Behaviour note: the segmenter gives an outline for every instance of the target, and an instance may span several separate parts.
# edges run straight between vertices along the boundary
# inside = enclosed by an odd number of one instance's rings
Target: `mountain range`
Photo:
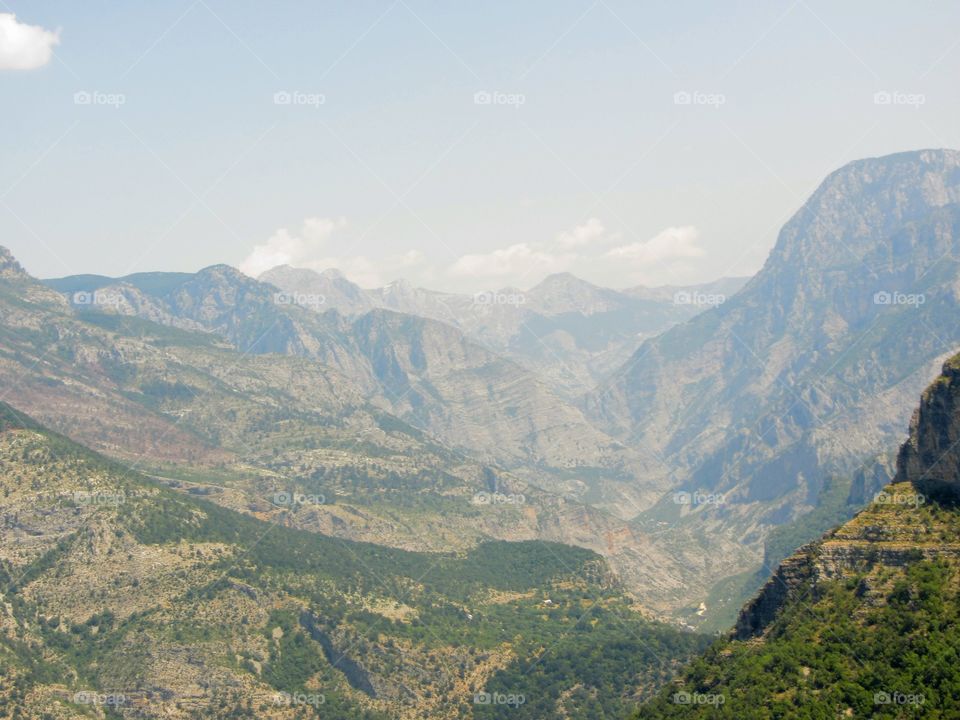
[[[687,287],[631,288],[620,291],[597,286],[568,273],[552,274],[529,290],[507,288],[470,295],[430,291],[400,280],[381,288],[363,290],[335,270],[318,272],[281,265],[260,275],[259,279],[295,296],[324,300],[313,305],[318,310],[333,308],[346,315],[357,315],[378,307],[441,321],[459,328],[464,335],[494,352],[513,359],[542,378],[556,392],[568,399],[580,397],[626,360],[645,338],[652,337],[673,325],[689,319],[710,305],[719,304],[742,287],[748,278],[727,278],[708,284]]]
[[[281,354],[307,357],[343,374],[370,402],[452,446],[468,451],[486,462],[495,462],[554,490],[577,494],[610,495],[608,507],[650,504],[651,493],[642,486],[654,474],[645,468],[643,458],[587,423],[578,407],[558,396],[544,381],[515,361],[495,353],[450,324],[429,318],[380,308],[347,314],[335,309],[319,312],[297,298],[323,296],[298,290],[279,293],[274,286],[251,279],[227,266],[213,266],[192,275],[154,273],[113,280],[80,276],[47,282],[80,309],[104,314],[131,315],[181,329],[219,334],[244,354]],[[596,478],[588,483],[574,477],[576,471]]]
[[[728,621],[741,600],[784,554],[852,511],[891,475],[892,448],[907,422],[910,400],[929,381],[960,335],[957,307],[958,152],[929,150],[856,161],[831,174],[783,228],[764,267],[750,282],[734,279],[699,287],[608,290],[566,274],[549,277],[530,291],[508,289],[474,296],[432,292],[401,281],[373,290],[360,288],[337,272],[277,267],[255,281],[224,265],[194,273],[147,273],[118,279],[80,275],[46,282],[86,317],[132,317],[220,337],[245,356],[279,354],[310,359],[339,373],[339,389],[349,387],[365,401],[460,454],[514,476],[523,486],[600,513],[608,540],[586,544],[608,555],[651,609],[695,624]],[[643,580],[655,568],[657,582]]]
[[[950,670],[932,674],[915,658],[927,655],[949,670],[955,651],[958,405],[960,326],[960,152],[927,150],[853,162],[831,174],[782,229],[764,268],[753,278],[693,287],[603,289],[569,275],[552,276],[527,292],[509,289],[475,296],[435,293],[400,282],[369,291],[338,274],[280,267],[255,280],[224,264],[195,272],[34,279],[0,247],[0,711],[25,717],[615,717],[643,703],[640,717],[895,716],[932,709],[950,717],[956,682]],[[693,632],[732,628],[696,660],[710,640]]]
[[[465,553],[418,553],[328,537],[228,510],[197,496],[175,490],[74,443],[0,403],[0,714],[17,718],[145,717],[150,718],[443,718],[492,717],[522,705],[526,718],[561,714],[565,705],[577,708],[571,717],[623,715],[634,697],[646,695],[704,644],[696,636],[644,619],[612,577],[601,558],[589,551],[553,543],[483,543]],[[587,683],[587,665],[602,653],[606,671]],[[579,689],[558,699],[549,688],[576,684]]]

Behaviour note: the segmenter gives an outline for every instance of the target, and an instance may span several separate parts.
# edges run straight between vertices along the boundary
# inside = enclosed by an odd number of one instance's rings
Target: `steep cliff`
[[[901,448],[898,458],[897,480],[912,482],[919,491],[929,496],[950,501],[960,496],[960,406],[960,356],[956,356],[944,365],[942,375],[924,393],[919,407],[913,416],[910,438]]]
[[[743,610],[736,625],[735,636],[741,639],[763,633],[792,594],[806,588],[815,595],[818,581],[855,573],[868,559],[882,567],[902,567],[915,558],[955,557],[960,547],[956,542],[943,543],[945,533],[934,533],[920,507],[939,502],[950,508],[960,493],[960,354],[944,363],[941,375],[925,391],[911,423],[909,438],[901,447],[897,460],[897,473],[893,483],[874,497],[872,506],[819,541],[806,546],[783,562],[755,599]]]
[[[917,397],[935,376],[949,349],[960,343],[960,151],[926,150],[855,161],[830,174],[783,228],[763,269],[739,292],[720,305],[645,342],[635,356],[584,402],[587,415],[624,444],[662,459],[680,489],[722,495],[726,502],[710,537],[726,537],[752,549],[759,564],[762,545],[772,528],[793,523],[817,507],[828,476],[850,477],[864,461],[889,451],[899,442]]]
[[[685,671],[674,687],[640,710],[640,718],[685,717],[957,717],[960,712],[960,666],[955,662],[960,649],[960,513],[956,503],[960,457],[960,405],[957,401],[960,354],[945,363],[942,375],[924,392],[906,443],[900,449],[896,478],[856,517],[784,560],[757,596],[744,608],[729,639],[720,642]]]

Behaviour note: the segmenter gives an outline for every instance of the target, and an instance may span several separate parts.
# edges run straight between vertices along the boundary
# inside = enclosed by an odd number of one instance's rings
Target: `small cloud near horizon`
[[[409,250],[401,254],[382,256],[374,260],[362,255],[340,255],[336,253],[337,245],[342,248],[345,243],[336,238],[336,234],[348,226],[345,218],[310,217],[305,219],[297,232],[281,227],[263,244],[255,246],[253,250],[238,266],[242,273],[255,278],[274,267],[285,265],[314,270],[318,272],[329,269],[338,269],[351,281],[365,288],[370,288],[382,286],[407,271],[413,271],[424,264],[424,257],[419,251]]]
[[[373,257],[341,254],[336,250],[349,246],[349,241],[336,236],[349,226],[345,218],[310,217],[304,220],[299,230],[279,229],[264,243],[256,246],[238,267],[247,275],[256,277],[277,266],[286,265],[318,271],[337,269],[351,281],[365,288],[381,287],[400,278],[430,289],[465,292],[507,287],[530,288],[554,273],[571,272],[589,281],[609,287],[625,287],[643,284],[682,284],[689,263],[705,256],[697,227],[691,226],[667,227],[648,240],[625,243],[619,232],[609,232],[599,218],[593,217],[545,241],[516,243],[485,252],[464,254],[442,269],[429,265],[425,253],[417,250]]]

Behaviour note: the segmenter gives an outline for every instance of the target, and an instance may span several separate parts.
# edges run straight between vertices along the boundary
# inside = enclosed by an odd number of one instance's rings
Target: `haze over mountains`
[[[116,279],[84,275],[47,282],[81,311],[141,317],[181,329],[216,333],[245,354],[279,353],[309,358],[337,371],[365,400],[458,451],[513,474],[528,486],[596,508],[627,524],[607,544],[607,555],[636,555],[618,567],[632,577],[648,605],[674,614],[727,578],[759,567],[771,529],[794,523],[826,502],[830,477],[871,477],[844,495],[833,486],[830,506],[841,513],[885,480],[892,445],[905,427],[910,403],[960,336],[957,311],[955,225],[960,186],[956,151],[929,150],[855,162],[831,174],[782,230],[764,269],[738,292],[742,280],[726,280],[707,286],[617,291],[597,287],[569,275],[553,275],[529,291],[509,289],[473,296],[431,292],[400,282],[373,291],[357,287],[339,273],[277,267],[255,281],[224,265],[191,274],[150,273]],[[712,496],[716,502],[677,506],[676,490]],[[644,582],[639,568],[659,568],[656,582]]]
[[[960,720],[960,124],[960,3],[844,3],[430,2],[228,2],[81,3],[0,1],[0,560],[0,720]]]
[[[537,377],[515,362],[494,353],[445,322],[379,308],[347,316],[335,310],[319,313],[301,303],[291,303],[273,286],[250,279],[228,266],[213,266],[194,275],[164,274],[137,276],[117,282],[79,277],[49,282],[82,310],[136,316],[182,329],[212,332],[227,339],[238,350],[252,354],[277,353],[307,357],[336,370],[371,402],[450,445],[471,451],[479,458],[522,472],[535,472],[539,485],[579,495],[592,491],[600,498],[607,492],[614,506],[629,497],[633,503],[650,503],[649,491],[633,482],[642,475],[656,481],[653,471],[645,470],[643,457],[604,435],[584,420],[580,409],[562,399]],[[589,484],[571,475],[575,467],[594,478]],[[97,294],[111,302],[96,302]]]
[[[620,291],[600,287],[567,273],[551,275],[530,290],[508,288],[469,295],[437,292],[399,280],[381,288],[363,289],[334,268],[322,272],[279,265],[256,278],[285,292],[278,301],[322,312],[333,310],[346,317],[357,317],[375,310],[388,310],[442,322],[458,328],[467,338],[536,372],[552,389],[569,399],[581,396],[626,360],[642,341],[732,296],[748,278],[727,278],[708,284],[688,287],[630,288]],[[143,273],[127,277],[77,276],[50,282],[60,290],[94,290],[129,285],[148,295],[166,292],[190,276],[183,273]],[[134,311],[144,316],[197,329],[205,327],[202,322],[192,326],[177,308],[152,307],[159,298],[131,295],[126,299]]]
[[[534,288],[472,296],[435,293],[400,283],[369,291],[338,275],[279,267],[255,280],[224,264],[189,273],[143,273],[126,277],[76,276],[38,282],[0,248],[0,375],[6,403],[0,435],[6,547],[1,566],[11,590],[0,648],[19,683],[0,685],[0,699],[32,687],[48,704],[72,687],[146,686],[119,673],[137,643],[177,659],[130,661],[163,701],[154,712],[207,713],[214,704],[243,714],[271,691],[316,691],[318,672],[333,675],[331,713],[404,716],[481,717],[486,712],[462,703],[472,692],[521,686],[538,697],[517,718],[627,711],[632,700],[646,699],[702,644],[675,629],[723,630],[784,556],[787,560],[739,617],[737,637],[812,632],[795,608],[796,588],[814,577],[825,619],[872,598],[912,598],[913,589],[953,598],[952,515],[936,509],[917,516],[875,506],[808,552],[791,552],[852,516],[888,482],[915,400],[960,343],[960,152],[927,150],[853,162],[831,174],[785,226],[763,270],[743,286],[736,278],[698,287],[608,290],[567,275],[552,276]],[[908,484],[947,505],[954,483],[956,359],[926,394],[898,463],[896,493]],[[127,557],[119,584],[147,581],[139,558],[151,557],[187,584],[177,590],[160,575],[151,586],[166,605],[128,604],[98,577],[89,596],[58,589],[57,578],[78,578],[118,554]],[[735,662],[710,654],[683,675],[684,691],[733,697],[754,651],[734,645]],[[198,621],[188,639],[163,635],[169,614],[199,613],[198,596],[217,604],[238,630]],[[364,563],[317,565],[294,583],[277,552],[336,554],[336,542]],[[57,495],[119,490],[133,499],[94,513]],[[215,689],[176,684],[186,665],[227,668]],[[252,565],[233,561],[256,535],[275,528],[280,536]],[[617,658],[584,685],[576,655]],[[863,707],[874,678],[850,696],[817,696],[832,707]],[[539,636],[551,636],[560,654],[526,677],[540,659]],[[664,693],[649,712],[685,713]],[[385,574],[405,592],[379,592],[372,580]],[[580,622],[587,612],[600,615],[593,642]],[[862,612],[885,627],[892,622],[870,602]],[[620,624],[630,629],[629,653],[615,643]],[[443,569],[437,586],[426,580],[434,564]],[[225,662],[221,642],[242,649]],[[266,596],[276,612],[254,613]],[[453,587],[476,572],[466,594]],[[793,640],[770,651],[795,653]],[[127,467],[93,456],[80,443]],[[631,675],[631,652],[644,658]]]

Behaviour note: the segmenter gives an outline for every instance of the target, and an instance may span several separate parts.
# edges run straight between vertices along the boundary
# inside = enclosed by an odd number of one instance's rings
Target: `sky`
[[[465,3],[435,0],[349,0],[345,2],[172,0],[143,3],[0,0],[0,241],[38,278],[90,272],[114,276],[151,270],[191,271],[222,262],[255,276],[276,264],[338,269],[367,288],[401,278],[447,292],[533,286],[549,273],[567,271],[604,286],[687,284],[758,271],[784,223],[832,169],[859,158],[930,147],[960,147],[960,3],[820,1],[645,2],[582,0]]]

